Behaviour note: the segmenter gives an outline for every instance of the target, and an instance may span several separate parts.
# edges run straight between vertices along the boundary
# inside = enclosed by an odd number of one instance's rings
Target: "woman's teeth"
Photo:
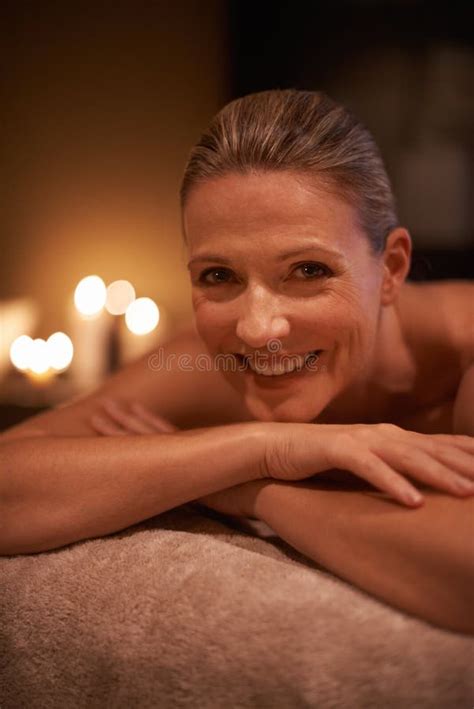
[[[271,366],[270,364],[263,365],[257,362],[252,363],[251,359],[245,357],[244,360],[249,368],[257,374],[265,376],[279,376],[302,370],[306,364],[314,362],[314,358],[317,358],[321,350],[315,350],[303,355],[287,355],[284,361],[276,365]]]

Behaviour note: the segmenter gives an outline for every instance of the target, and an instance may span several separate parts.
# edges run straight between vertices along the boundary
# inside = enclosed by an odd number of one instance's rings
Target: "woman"
[[[3,477],[1,554],[36,552],[121,529],[163,511],[192,500],[229,514],[260,518],[289,543],[343,577],[400,608],[455,631],[474,632],[470,594],[474,563],[470,538],[474,485],[474,420],[469,406],[473,383],[472,284],[457,282],[417,285],[406,282],[411,252],[410,235],[397,221],[391,188],[380,155],[368,131],[345,109],[321,93],[290,91],[267,91],[232,102],[219,113],[190,155],[181,190],[184,235],[188,251],[195,323],[168,342],[165,347],[114,375],[95,393],[8,430],[0,439],[7,472]],[[424,501],[413,481],[424,487]]]

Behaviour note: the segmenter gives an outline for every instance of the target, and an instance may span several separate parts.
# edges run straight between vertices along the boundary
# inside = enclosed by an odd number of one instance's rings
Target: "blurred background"
[[[472,11],[467,3],[436,4],[414,0],[351,0],[327,2],[250,2],[243,0],[114,1],[76,2],[8,0],[2,4],[3,92],[3,136],[0,286],[0,428],[97,386],[106,374],[151,348],[193,316],[177,207],[179,186],[187,154],[216,111],[228,100],[251,92],[272,88],[322,89],[354,111],[373,133],[382,151],[396,193],[401,221],[411,231],[415,249],[410,279],[473,278],[474,144],[474,53]]]

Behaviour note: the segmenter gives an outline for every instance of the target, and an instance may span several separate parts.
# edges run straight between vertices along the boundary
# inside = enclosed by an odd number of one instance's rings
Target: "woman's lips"
[[[245,373],[252,375],[261,380],[265,379],[275,380],[286,379],[306,371],[315,371],[314,365],[318,360],[323,350],[312,350],[305,353],[293,353],[285,355],[280,354],[278,360],[275,362],[275,356],[257,356],[255,357],[236,354],[238,360],[244,367]]]

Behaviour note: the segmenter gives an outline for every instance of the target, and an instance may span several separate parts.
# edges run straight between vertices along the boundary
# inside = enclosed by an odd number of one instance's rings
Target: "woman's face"
[[[367,238],[358,224],[355,211],[346,201],[314,180],[292,172],[264,172],[256,174],[231,174],[210,180],[194,187],[189,196],[184,215],[196,326],[210,353],[226,355],[221,372],[243,396],[250,412],[257,420],[306,422],[313,421],[339,396],[356,390],[366,379],[372,362],[380,307],[381,261],[371,255]],[[296,371],[278,375],[284,364],[297,365]]]

